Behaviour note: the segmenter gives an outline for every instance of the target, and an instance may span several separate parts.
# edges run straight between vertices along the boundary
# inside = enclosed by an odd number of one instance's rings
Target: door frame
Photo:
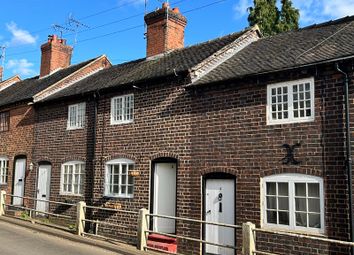
[[[12,181],[12,194],[14,194],[15,181],[16,169],[16,161],[20,159],[24,159],[25,161],[24,177],[23,182],[23,196],[25,196],[26,181],[27,169],[27,156],[25,155],[18,155],[14,157],[13,164]],[[14,197],[11,197],[11,203],[12,205],[14,201]],[[22,206],[24,202],[24,199],[22,199]]]
[[[162,158],[158,158],[151,161],[150,183],[150,187],[149,198],[150,199],[149,204],[149,211],[152,215],[153,214],[154,208],[154,188],[155,180],[154,182],[155,174],[155,168],[156,164],[161,163],[174,163],[176,166],[176,207],[175,214],[177,217],[177,200],[178,192],[177,194],[178,188],[178,161],[176,158],[166,157],[160,157]],[[153,230],[153,217],[150,217],[149,223],[149,230]],[[177,225],[175,220],[175,230],[177,233]]]
[[[51,184],[52,168],[52,164],[48,161],[40,161],[38,164],[37,170],[36,173],[36,178],[35,195],[36,199],[38,195],[39,176],[39,168],[42,166],[50,166],[50,172],[48,178],[49,178],[48,189],[48,200],[50,200],[51,188]],[[38,201],[36,201],[35,205],[37,210],[37,205]],[[48,204],[48,212],[49,210],[49,202]]]
[[[234,180],[234,200],[235,205],[234,216],[234,221],[236,225],[237,214],[236,205],[236,193],[237,187],[236,176],[228,173],[220,172],[211,172],[213,173],[209,173],[202,176],[202,220],[204,221],[206,220],[205,213],[205,201],[206,185],[206,181],[209,179],[229,179]],[[205,240],[206,234],[205,228],[206,228],[205,224],[202,224],[202,239]],[[202,254],[204,255],[205,253],[206,245],[202,243]],[[236,247],[237,241],[236,229],[234,229],[235,245]],[[236,251],[235,249],[235,253],[236,255]]]

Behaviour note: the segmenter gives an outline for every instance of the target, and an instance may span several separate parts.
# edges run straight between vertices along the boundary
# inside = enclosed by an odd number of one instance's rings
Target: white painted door
[[[155,214],[171,216],[175,216],[176,210],[176,163],[155,163],[154,180],[154,194],[153,213]],[[175,233],[175,220],[153,217],[153,230],[156,231],[166,233]]]
[[[13,194],[16,196],[21,196],[19,197],[14,197],[13,200],[13,205],[23,205],[23,198],[19,198],[24,196],[25,175],[26,163],[26,159],[17,159],[15,163],[14,183],[14,187]]]
[[[51,165],[40,165],[38,171],[38,178],[37,195],[37,199],[44,200],[49,200],[50,190],[50,183]],[[48,212],[49,204],[46,202],[41,201],[37,201],[36,208],[36,210],[41,211]]]
[[[230,224],[235,224],[235,182],[231,179],[206,179],[205,196],[205,217],[206,221]],[[229,228],[205,224],[205,240],[214,243],[235,246],[235,232],[233,228]],[[235,253],[233,249],[214,246],[210,245],[205,245],[205,254],[230,255],[234,255]]]

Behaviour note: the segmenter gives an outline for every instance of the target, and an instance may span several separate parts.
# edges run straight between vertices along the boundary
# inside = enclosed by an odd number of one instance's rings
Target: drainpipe
[[[338,62],[337,64],[336,62],[336,67],[337,71],[343,74],[345,78],[345,84],[344,82],[345,92],[345,115],[346,137],[346,167],[347,171],[348,181],[347,185],[348,185],[349,201],[349,205],[350,211],[349,209],[350,229],[350,237],[351,242],[354,242],[354,230],[353,213],[352,215],[353,207],[352,186],[352,166],[351,145],[350,123],[349,114],[349,81],[348,74],[339,68]],[[354,255],[354,247],[352,247],[351,250],[351,254]]]

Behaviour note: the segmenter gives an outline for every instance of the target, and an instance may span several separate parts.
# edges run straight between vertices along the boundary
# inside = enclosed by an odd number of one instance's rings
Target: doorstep
[[[111,238],[109,243],[105,241],[99,240],[95,238],[78,236],[78,235],[59,229],[38,224],[34,224],[30,221],[6,216],[0,216],[0,221],[6,222],[12,224],[31,229],[39,232],[76,242],[105,249],[122,255],[156,255],[160,253],[152,252],[146,252],[137,250],[136,247],[118,242],[118,241],[112,243]]]

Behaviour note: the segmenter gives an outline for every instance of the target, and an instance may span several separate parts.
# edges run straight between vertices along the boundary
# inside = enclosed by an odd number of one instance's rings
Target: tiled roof
[[[139,59],[131,62],[123,63],[101,71],[51,96],[41,101],[46,101],[58,98],[89,93],[92,92],[103,89],[111,88],[120,86],[173,75],[177,74],[181,75],[182,73],[187,71],[239,37],[247,30],[241,32],[232,34],[206,42],[176,50],[170,52],[156,57]]]
[[[242,77],[271,72],[290,69],[307,65],[331,61],[342,58],[350,57],[354,56],[354,16],[311,26],[295,31],[284,33],[261,39],[253,43],[220,65],[208,74],[199,80],[195,82],[192,86],[228,80]]]
[[[43,90],[54,84],[62,79],[78,70],[86,65],[96,59],[92,59],[87,61],[74,65],[69,66],[68,68],[62,69],[52,74],[42,78],[39,78],[39,76],[34,77],[20,81],[1,91],[0,92],[0,106],[4,106],[20,102],[31,101],[34,95]]]

